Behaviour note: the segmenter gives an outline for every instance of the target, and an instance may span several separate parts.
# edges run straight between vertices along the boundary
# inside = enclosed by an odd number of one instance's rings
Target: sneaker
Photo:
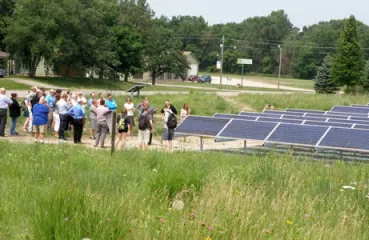
[[[65,140],[61,139],[59,139],[59,143],[65,143]]]
[[[38,139],[34,139],[34,142],[37,143],[38,143]]]
[[[93,140],[95,138],[91,136],[90,139]]]

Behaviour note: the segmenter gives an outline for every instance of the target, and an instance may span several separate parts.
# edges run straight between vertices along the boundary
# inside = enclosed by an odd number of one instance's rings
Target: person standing
[[[143,111],[143,109],[145,105],[148,100],[148,98],[146,97],[144,97],[142,102],[138,104],[135,108],[135,110],[139,113],[137,114],[141,114]]]
[[[29,104],[29,101],[27,97],[25,97],[22,104],[23,106],[23,115],[25,119],[25,121],[23,127],[23,131],[26,132],[29,126],[30,124],[31,126],[30,119],[30,113],[28,108]],[[27,96],[31,93],[30,92],[29,90]]]
[[[19,134],[16,131],[16,127],[17,119],[20,117],[21,113],[21,107],[17,100],[17,95],[16,93],[12,93],[11,96],[12,103],[9,108],[9,115],[11,119],[10,134],[10,135],[14,136]]]
[[[169,108],[173,113],[177,115],[177,110],[176,109],[169,100],[166,100],[165,102],[165,106],[169,106]],[[161,112],[163,115],[164,117],[164,107]]]
[[[153,125],[154,123],[154,115],[157,111],[157,109],[151,106],[150,102],[147,100],[146,99],[144,106],[147,106],[148,108],[148,113],[151,114]],[[148,145],[152,145],[152,140],[153,134],[150,130],[150,135]]]
[[[59,138],[58,137],[59,130],[60,126],[60,121],[59,110],[57,104],[60,101],[61,97],[60,95],[56,95],[55,98],[55,100],[53,112],[53,130],[55,137]]]
[[[183,106],[183,108],[181,110],[180,114],[181,118],[181,122],[183,122],[185,118],[190,115],[190,111],[189,107],[187,103],[186,102]]]
[[[90,129],[90,139],[96,139],[96,133],[97,123],[97,119],[96,110],[98,105],[97,100],[92,100],[91,105],[89,109],[91,111],[89,111]]]
[[[126,138],[128,130],[127,117],[127,112],[125,108],[123,108],[122,113],[118,115],[117,120],[117,127],[119,135],[115,145],[117,149],[119,147],[119,143],[122,143],[122,148],[126,147],[125,146]]]
[[[49,113],[48,120],[48,128],[51,128],[52,126],[53,119],[53,115],[55,104],[55,91],[52,89],[51,89],[45,99],[46,103],[48,104],[52,111]]]
[[[85,117],[85,110],[83,106],[82,107],[83,101],[84,100],[80,99],[79,100],[76,105],[69,109],[68,114],[73,118],[73,122],[74,130],[73,128],[74,143],[76,144],[80,144],[81,142],[82,135],[83,129],[83,120]]]
[[[162,138],[163,142],[165,147],[170,151],[172,150],[172,141],[174,137],[174,134],[177,123],[176,119],[176,115],[172,111],[170,108],[170,105],[168,104],[163,108],[164,112],[164,118],[163,116],[164,124]]]
[[[48,115],[51,110],[49,106],[47,105],[44,97],[41,97],[38,103],[33,106],[33,117],[34,135],[36,144],[39,140],[40,143],[44,143],[45,135],[46,129],[47,131]]]
[[[33,120],[33,117],[32,108],[34,104],[32,104],[33,100],[33,99],[37,97],[37,86],[36,88],[35,86],[31,88],[31,92],[27,95],[26,107],[27,105],[29,116],[29,120],[28,129],[27,129],[29,133],[32,133],[33,128],[32,124]],[[38,98],[38,101],[36,103],[40,100]]]
[[[127,118],[128,130],[127,135],[132,135],[132,130],[135,125],[134,118],[134,112],[135,108],[134,107],[134,103],[132,103],[131,99],[129,96],[126,100],[126,104],[125,102],[124,107],[126,109],[127,113]]]
[[[56,104],[58,109],[60,121],[60,124],[58,132],[59,142],[60,140],[60,142],[68,140],[65,137],[65,130],[68,125],[69,121],[69,117],[68,112],[71,107],[71,105],[67,102],[68,98],[68,94],[63,94],[61,98]]]
[[[138,135],[139,141],[138,147],[141,151],[143,147],[146,152],[148,149],[148,144],[150,136],[150,132],[153,133],[154,131],[154,127],[152,119],[152,115],[149,112],[149,108],[146,106],[145,106],[142,113],[140,114],[138,124],[139,131]]]
[[[109,111],[110,111],[108,115],[107,116],[107,120],[108,128],[110,132],[115,131],[113,130],[112,129],[112,123],[113,113],[111,112],[115,112],[118,106],[117,105],[116,101],[113,99],[112,94],[109,93],[107,96],[108,98],[105,103],[106,107],[108,107]]]
[[[6,92],[5,88],[0,88],[0,137],[5,137],[5,130],[7,119],[7,111],[9,107],[13,102],[12,100],[5,95],[6,93]]]
[[[95,92],[91,92],[90,97],[90,99],[88,101],[88,107],[90,108],[92,105],[92,101],[96,100],[96,96]]]
[[[111,112],[108,107],[105,106],[105,100],[100,100],[100,106],[97,107],[96,111],[97,119],[97,123],[96,138],[94,147],[97,147],[100,143],[100,147],[104,149],[104,145],[106,136],[108,130],[107,115]]]

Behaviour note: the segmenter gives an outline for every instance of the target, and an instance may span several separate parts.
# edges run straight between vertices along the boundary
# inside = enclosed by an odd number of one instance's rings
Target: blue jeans
[[[10,134],[13,135],[17,134],[16,133],[15,128],[16,130],[16,124],[18,117],[15,117],[11,118],[11,119]]]

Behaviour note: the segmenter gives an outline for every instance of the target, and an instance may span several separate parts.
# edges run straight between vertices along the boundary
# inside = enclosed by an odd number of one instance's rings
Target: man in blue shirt
[[[107,119],[108,127],[110,132],[114,131],[116,131],[112,129],[112,122],[113,114],[112,112],[114,111],[116,111],[117,107],[118,107],[116,101],[112,99],[112,94],[109,93],[107,96],[108,98],[108,100],[106,100],[105,106],[109,108],[110,111],[113,111],[110,113],[107,115]]]
[[[85,117],[85,110],[83,106],[80,104],[82,104],[82,100],[79,100],[77,105],[73,106],[68,112],[68,113],[73,119],[74,132],[73,133],[74,139],[74,143],[77,144],[81,143],[82,134],[83,130],[83,126]]]
[[[49,106],[47,105],[45,100],[44,97],[41,97],[38,103],[33,106],[33,124],[34,128],[35,142],[39,141],[40,143],[44,143],[44,139],[48,121],[48,114],[49,114],[51,110]]]

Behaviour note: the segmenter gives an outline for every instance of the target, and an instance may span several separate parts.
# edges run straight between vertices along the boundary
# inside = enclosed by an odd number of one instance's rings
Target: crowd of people
[[[12,93],[10,99],[6,94],[6,89],[0,88],[0,137],[6,137],[5,132],[7,121],[8,110],[11,121],[9,134],[13,136],[19,135],[16,131],[17,120],[21,116],[22,108],[25,119],[23,126],[23,131],[33,133],[35,143],[45,143],[45,135],[48,130],[52,131],[54,136],[58,138],[60,143],[67,141],[65,131],[73,131],[73,140],[75,144],[81,144],[83,133],[89,127],[89,138],[94,141],[94,147],[99,147],[104,148],[107,134],[116,131],[117,135],[115,144],[116,148],[124,148],[127,140],[127,136],[131,136],[136,126],[135,115],[138,115],[137,121],[138,135],[138,148],[146,150],[152,143],[153,134],[155,130],[154,122],[158,109],[153,107],[146,96],[136,107],[131,98],[127,98],[120,112],[118,112],[119,107],[117,101],[113,99],[113,94],[108,94],[105,100],[103,94],[99,94],[98,98],[93,91],[88,100],[84,97],[82,91],[76,94],[69,91],[65,92],[59,89],[56,90],[50,89],[47,94],[44,88],[32,87],[23,101],[19,102],[17,93]],[[165,147],[170,150],[172,149],[172,142],[177,124],[177,110],[169,100],[165,100],[164,106],[160,111],[163,124],[162,140]],[[180,112],[180,121],[182,121],[191,113],[188,104],[184,104]],[[114,121],[116,121],[116,128],[112,130]],[[85,115],[88,110],[88,116]],[[112,118],[116,115],[115,119]]]

